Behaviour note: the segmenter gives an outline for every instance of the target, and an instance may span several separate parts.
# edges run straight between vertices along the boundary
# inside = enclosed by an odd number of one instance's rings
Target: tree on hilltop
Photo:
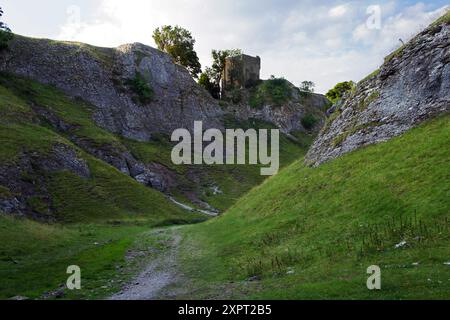
[[[188,70],[194,78],[198,78],[198,76],[201,72],[201,65],[195,49],[194,51],[195,40],[189,31],[176,25],[175,27],[167,25],[154,30],[153,38],[159,50],[166,52],[173,58],[175,62],[187,68]]]
[[[315,83],[311,81],[304,81],[300,84],[299,89],[303,92],[310,93],[314,93],[315,89]]]

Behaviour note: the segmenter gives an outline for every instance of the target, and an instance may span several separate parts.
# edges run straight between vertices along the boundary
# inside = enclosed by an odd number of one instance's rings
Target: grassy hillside
[[[8,299],[15,296],[24,296],[30,298],[43,298],[45,292],[54,292],[64,285],[67,278],[66,270],[69,265],[79,265],[83,273],[84,283],[82,292],[73,292],[75,298],[93,298],[104,296],[120,284],[109,283],[111,279],[127,279],[127,274],[118,274],[116,267],[124,265],[126,252],[132,248],[134,240],[138,234],[149,228],[150,225],[137,226],[135,221],[132,225],[83,225],[64,227],[60,225],[48,225],[24,219],[16,219],[0,215],[0,299]],[[67,290],[65,294],[71,294]]]
[[[136,158],[145,163],[155,162],[160,163],[177,173],[177,180],[178,186],[169,190],[177,199],[185,203],[191,202],[185,195],[190,193],[197,195],[199,199],[224,212],[238,200],[242,195],[246,193],[254,187],[262,183],[266,177],[260,175],[260,166],[239,165],[185,166],[177,166],[172,163],[171,158],[172,145],[168,141],[168,137],[160,136],[157,140],[146,143],[123,139],[123,143],[131,152]],[[285,135],[280,135],[280,166],[283,167],[289,165],[305,153],[312,142],[314,135],[311,134],[299,133],[297,141],[290,139]],[[258,129],[260,128],[271,129],[275,128],[272,124],[254,120],[246,122],[226,119],[227,128],[240,128],[244,129],[253,128]],[[190,176],[198,177],[198,181],[193,181]],[[219,192],[214,192],[214,187],[218,188]]]
[[[187,227],[184,232],[185,239],[182,260],[191,283],[189,297],[209,298],[214,297],[289,299],[342,298],[360,299],[449,298],[450,267],[444,264],[450,260],[449,221],[449,160],[448,138],[450,134],[449,115],[429,122],[389,142],[362,149],[316,168],[305,167],[301,159],[247,194],[223,216],[199,225]],[[382,270],[382,291],[373,292],[366,289],[367,267],[378,264]]]
[[[90,172],[90,178],[83,178],[70,171],[51,171],[35,170],[31,172],[25,170],[13,179],[35,186],[36,195],[27,198],[27,202],[34,213],[65,224],[50,224],[32,221],[25,218],[14,218],[0,212],[0,300],[19,295],[34,298],[42,298],[45,292],[54,292],[67,280],[66,269],[69,265],[78,265],[82,268],[85,290],[81,292],[66,293],[67,298],[91,298],[102,297],[118,289],[120,283],[111,283],[111,280],[128,279],[130,270],[115,269],[119,266],[127,265],[125,259],[126,253],[134,248],[134,244],[141,233],[157,226],[203,221],[206,217],[182,210],[168,201],[164,195],[152,189],[145,187],[106,163],[88,154],[71,141],[75,137],[98,147],[113,145],[118,149],[123,148],[118,138],[96,126],[91,119],[92,108],[81,101],[69,98],[53,88],[23,79],[1,74],[0,79],[0,166],[20,167],[21,158],[25,155],[34,159],[46,159],[56,144],[65,145],[75,150],[78,156],[87,162]],[[63,133],[40,117],[33,109],[38,107],[54,114],[71,128]],[[20,195],[0,184],[0,201],[11,197]]]
[[[24,150],[29,153],[36,152],[44,156],[49,153],[53,145],[58,142],[83,149],[87,146],[91,149],[116,153],[128,151],[138,160],[144,163],[158,163],[169,169],[176,177],[177,185],[171,187],[169,191],[181,201],[189,204],[192,200],[186,195],[195,195],[194,197],[206,202],[223,212],[236,202],[239,197],[264,180],[257,166],[174,166],[171,160],[172,145],[167,136],[157,135],[150,142],[138,142],[117,136],[97,126],[91,118],[95,108],[79,99],[70,98],[55,88],[13,75],[2,73],[0,77],[0,139],[2,143],[0,150],[0,164],[16,160]],[[294,141],[282,135],[280,152],[281,166],[290,164],[306,151],[313,139],[312,135],[301,133],[299,137],[301,141]],[[226,120],[228,128],[274,128],[273,125],[255,120],[243,124],[231,118]],[[42,113],[50,114],[53,119],[53,123],[42,117]],[[215,186],[219,189],[219,193],[211,192]],[[55,123],[65,128],[63,132],[60,127],[55,127]],[[84,154],[85,159],[94,159]],[[192,176],[197,177],[193,181]]]
[[[115,168],[88,153],[84,146],[101,150],[129,151],[139,160],[145,163],[159,163],[176,172],[181,182],[173,194],[187,203],[189,199],[182,195],[183,191],[202,193],[202,199],[223,211],[236,202],[240,196],[264,180],[255,166],[198,167],[174,167],[170,159],[171,146],[166,137],[158,137],[147,143],[132,141],[117,136],[96,126],[92,119],[93,107],[79,99],[70,98],[55,88],[8,74],[0,74],[0,167],[20,167],[24,155],[33,159],[45,159],[50,156],[55,145],[63,145],[75,150],[78,157],[87,163],[90,173],[88,178],[81,177],[70,171],[23,170],[13,179],[33,186],[35,194],[26,199],[34,214],[57,222],[51,224],[10,217],[0,212],[0,299],[20,295],[32,298],[43,298],[42,293],[57,290],[67,280],[66,269],[68,265],[78,265],[83,269],[84,288],[83,292],[66,292],[66,298],[90,298],[103,297],[119,289],[120,283],[110,283],[111,279],[125,280],[131,273],[116,270],[118,266],[127,265],[125,255],[137,245],[142,245],[141,235],[154,227],[198,222],[207,219],[204,215],[186,212],[169,202],[163,194],[140,184]],[[304,152],[313,138],[303,134],[304,142],[294,142],[283,135],[281,150],[282,165],[288,165]],[[0,201],[19,195],[0,183]],[[196,184],[184,177],[189,170],[199,171],[200,182]],[[205,192],[212,186],[218,186],[222,193]],[[269,124],[257,124],[264,127]]]
[[[0,165],[16,166],[24,154],[37,158],[46,158],[56,144],[65,145],[75,150],[79,156],[87,162],[91,175],[87,180],[69,171],[54,171],[30,172],[22,171],[19,179],[38,186],[38,195],[28,199],[34,206],[34,210],[38,213],[51,215],[59,221],[68,222],[86,222],[119,218],[135,219],[141,217],[147,218],[158,224],[165,220],[180,219],[193,219],[190,215],[172,204],[159,192],[145,187],[111,166],[91,156],[72,142],[73,138],[88,140],[99,147],[110,145],[122,148],[115,136],[96,126],[91,119],[91,108],[82,102],[68,98],[58,91],[50,87],[26,80],[1,74],[0,79]],[[71,128],[65,132],[61,132],[46,122],[32,109],[36,106],[54,114]],[[44,200],[44,195],[51,200]]]

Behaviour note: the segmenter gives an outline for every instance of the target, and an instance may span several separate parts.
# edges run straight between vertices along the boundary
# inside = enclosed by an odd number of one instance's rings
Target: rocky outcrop
[[[97,124],[111,132],[136,140],[145,141],[151,138],[152,133],[169,133],[178,128],[190,128],[195,120],[204,120],[204,126],[221,128],[220,117],[223,112],[216,101],[204,90],[196,84],[186,69],[173,63],[169,56],[160,51],[141,44],[131,44],[122,46],[115,49],[94,47],[77,43],[67,43],[48,40],[39,40],[16,36],[8,51],[2,54],[0,60],[0,70],[27,77],[45,84],[50,84],[62,90],[70,96],[79,97],[97,107],[94,116]],[[133,93],[127,83],[139,73],[144,77],[154,94],[152,101],[145,104],[137,103],[133,97]]]
[[[43,92],[34,92],[31,86],[18,91],[11,88],[19,97],[25,97],[26,103],[32,110],[33,118],[28,121],[51,128],[55,133],[60,134],[69,145],[56,146],[51,154],[32,156],[25,149],[20,160],[11,166],[0,163],[0,185],[10,190],[2,195],[0,201],[0,211],[12,214],[30,216],[42,220],[52,216],[46,209],[52,207],[52,200],[45,188],[39,189],[37,185],[46,186],[45,177],[47,173],[68,170],[83,178],[90,176],[89,167],[75,154],[82,151],[110,165],[144,185],[164,193],[169,196],[178,195],[198,207],[210,212],[217,211],[203,200],[210,185],[215,185],[220,178],[210,177],[207,168],[200,166],[186,167],[184,172],[178,172],[164,159],[159,163],[158,155],[150,160],[132,148],[131,140],[154,143],[161,136],[171,135],[174,130],[180,128],[191,129],[195,121],[203,121],[203,129],[213,128],[224,129],[230,118],[241,120],[257,119],[272,123],[287,134],[296,130],[305,131],[300,121],[307,114],[316,114],[318,120],[315,130],[323,123],[325,106],[328,102],[325,97],[318,95],[300,96],[296,89],[291,99],[282,106],[267,105],[260,109],[252,108],[245,104],[236,105],[213,99],[210,94],[196,83],[186,69],[174,63],[170,56],[158,50],[138,43],[124,45],[117,48],[101,48],[79,43],[72,43],[16,36],[7,50],[0,52],[0,70],[5,78],[13,74],[58,88],[81,110],[88,111],[89,124],[64,116],[61,111],[35,99],[34,94],[38,96]],[[113,139],[97,140],[89,134],[85,135],[78,132],[81,127],[89,130],[97,126],[105,129]],[[143,100],[133,84],[137,79],[143,81],[152,96]],[[155,144],[155,149],[166,147],[170,149],[170,143],[166,139],[167,146]],[[28,179],[17,178],[23,175],[32,177]],[[29,199],[36,200],[33,207]]]
[[[56,144],[49,154],[32,153],[32,154],[23,153],[15,163],[0,165],[0,188],[4,188],[8,191],[0,193],[0,211],[9,214],[19,216],[26,216],[41,220],[52,220],[53,218],[49,211],[51,207],[52,200],[47,189],[45,180],[48,173],[68,171],[84,179],[90,178],[90,170],[85,160],[78,155],[78,151],[68,145],[62,144]],[[45,210],[40,206],[35,203],[45,203]]]
[[[42,83],[53,85],[73,97],[79,97],[95,106],[94,119],[99,126],[109,131],[134,140],[148,141],[154,133],[170,134],[177,128],[192,128],[194,121],[203,121],[203,128],[224,128],[223,116],[231,114],[245,119],[256,118],[273,123],[285,132],[301,129],[300,119],[305,112],[305,105],[322,109],[329,101],[322,95],[311,95],[304,104],[294,99],[283,108],[274,108],[267,106],[262,110],[256,110],[247,106],[236,105],[226,109],[205,90],[196,83],[186,69],[174,63],[169,55],[139,43],[123,45],[117,48],[101,48],[79,43],[60,42],[16,36],[10,44],[10,48],[0,55],[0,70],[33,79]],[[137,101],[129,83],[137,74],[141,75],[153,92],[153,99],[144,103]]]
[[[359,83],[354,91],[347,95],[342,103],[334,108],[333,113],[306,157],[306,163],[315,166],[367,145],[386,141],[401,134],[424,121],[436,115],[450,111],[450,26],[446,21],[439,24],[434,24],[419,34],[404,46],[385,59],[385,64],[369,78]]]
[[[318,131],[323,126],[325,119],[325,111],[330,103],[326,97],[320,94],[308,93],[301,93],[292,84],[292,94],[291,98],[280,106],[273,106],[269,102],[260,108],[253,108],[247,103],[240,103],[235,105],[231,104],[227,106],[226,110],[232,114],[237,118],[241,120],[245,120],[256,119],[271,123],[280,129],[283,133],[288,134],[294,131],[303,131],[301,132],[311,131],[310,128],[303,128],[302,119],[308,115],[312,115],[316,118],[317,122],[313,131]]]

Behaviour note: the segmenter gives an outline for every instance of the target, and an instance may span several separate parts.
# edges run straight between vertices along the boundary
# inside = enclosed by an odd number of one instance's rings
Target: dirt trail
[[[109,298],[112,300],[155,300],[164,288],[176,282],[179,276],[177,270],[177,258],[182,237],[178,232],[172,232],[169,244],[169,248],[154,260],[129,284],[120,292]]]
[[[200,212],[200,213],[214,217],[217,217],[220,213],[220,212],[210,206],[211,210],[207,210],[195,209],[189,206],[178,201],[172,197],[168,197],[169,200],[178,206],[182,208],[191,212]],[[207,202],[206,205],[208,205]]]

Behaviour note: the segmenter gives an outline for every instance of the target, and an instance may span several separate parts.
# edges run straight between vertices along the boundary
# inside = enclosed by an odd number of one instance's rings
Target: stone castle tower
[[[261,60],[259,56],[253,57],[248,55],[242,54],[232,57],[228,57],[225,62],[225,66],[224,71],[222,77],[222,91],[224,92],[228,90],[245,88],[254,84],[260,80]]]

